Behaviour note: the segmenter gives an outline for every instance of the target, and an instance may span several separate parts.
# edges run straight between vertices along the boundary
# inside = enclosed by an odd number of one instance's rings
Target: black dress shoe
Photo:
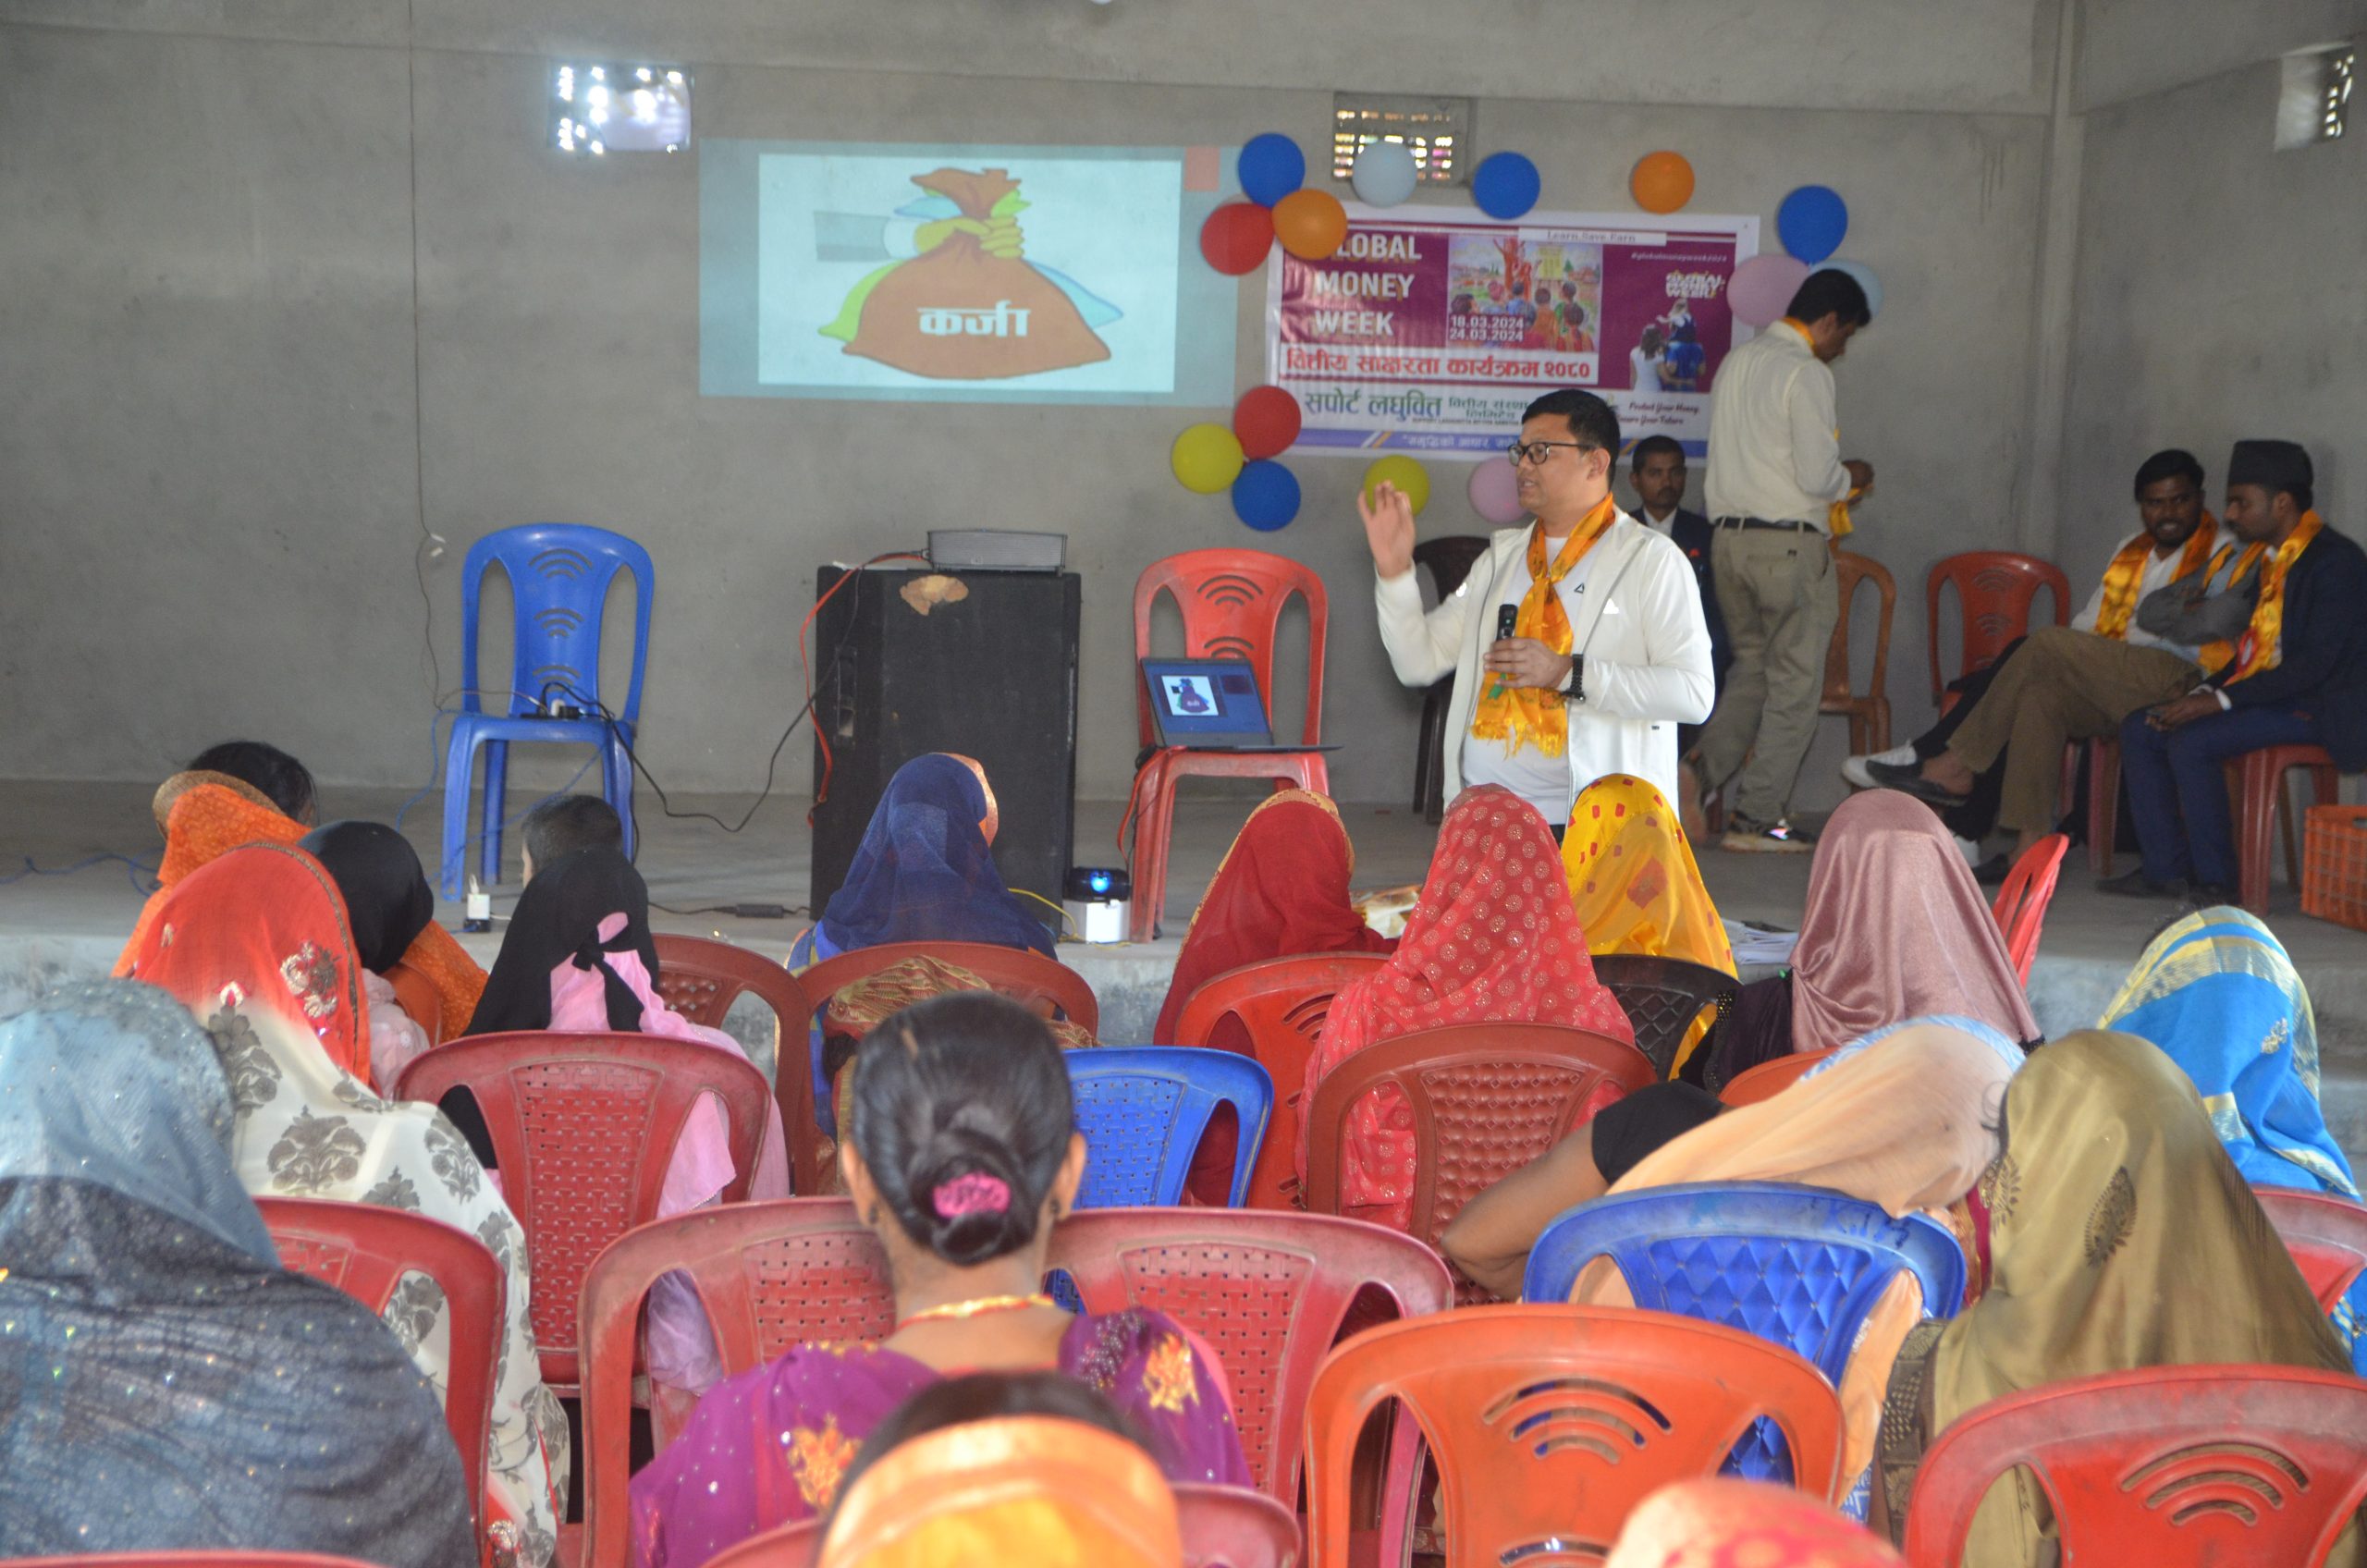
[[[1973,869],[1977,883],[1985,886],[2000,886],[2009,877],[2014,862],[2011,856],[2002,852],[1987,858]]]
[[[1866,766],[1867,774],[1881,787],[1907,793],[1936,808],[1944,809],[1963,803],[1969,797],[1950,791],[1922,776],[1919,765],[1902,765],[1870,760]]]
[[[2231,886],[2201,884],[2192,887],[2187,893],[2188,900],[2198,909],[2218,906],[2243,907],[2238,889]]]
[[[2101,879],[2096,883],[2098,892],[2131,898],[2184,899],[2189,897],[2189,885],[2182,878],[2162,883],[2151,878],[2140,869],[2116,877]]]

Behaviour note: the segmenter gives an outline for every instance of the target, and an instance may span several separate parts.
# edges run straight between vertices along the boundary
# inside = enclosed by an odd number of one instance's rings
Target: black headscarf
[[[396,965],[433,919],[435,898],[416,851],[403,836],[386,825],[359,820],[343,820],[321,827],[300,839],[298,846],[328,871],[343,899],[358,957],[365,968],[382,975]]]
[[[617,1031],[638,1032],[643,1009],[637,996],[605,962],[604,953],[635,951],[654,983],[659,968],[647,917],[646,886],[630,862],[613,849],[585,849],[564,856],[537,871],[520,900],[467,1035],[549,1028],[552,972],[568,962],[583,970],[598,969],[604,976],[609,1026]],[[627,917],[623,929],[605,943],[598,937],[599,924],[620,912]]]

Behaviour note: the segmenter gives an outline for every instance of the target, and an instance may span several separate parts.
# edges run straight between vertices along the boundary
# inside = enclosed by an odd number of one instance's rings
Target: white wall
[[[2367,0],[2080,0],[2083,36],[2076,75],[2078,105],[2085,110],[2152,95],[2297,50],[2353,36],[2367,29]]]

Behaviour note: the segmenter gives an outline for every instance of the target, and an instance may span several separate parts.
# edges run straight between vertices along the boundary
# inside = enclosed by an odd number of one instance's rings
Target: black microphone
[[[1510,603],[1499,606],[1496,630],[1497,641],[1512,638],[1516,632],[1518,606]],[[1505,689],[1503,678],[1500,673],[1495,680],[1489,693],[1490,700],[1501,696]]]

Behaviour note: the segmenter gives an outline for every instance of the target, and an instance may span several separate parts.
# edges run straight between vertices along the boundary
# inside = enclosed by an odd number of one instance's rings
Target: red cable
[[[806,646],[806,633],[824,604],[867,569],[890,560],[927,560],[926,556],[917,552],[897,551],[877,556],[848,571],[823,593],[802,619],[798,633],[798,648],[803,680],[803,693],[810,713],[816,701],[814,684]],[[813,730],[823,758],[823,769],[807,818],[809,828],[814,823],[815,808],[825,802],[834,768],[834,755],[828,742],[827,729],[818,714],[814,714]]]

